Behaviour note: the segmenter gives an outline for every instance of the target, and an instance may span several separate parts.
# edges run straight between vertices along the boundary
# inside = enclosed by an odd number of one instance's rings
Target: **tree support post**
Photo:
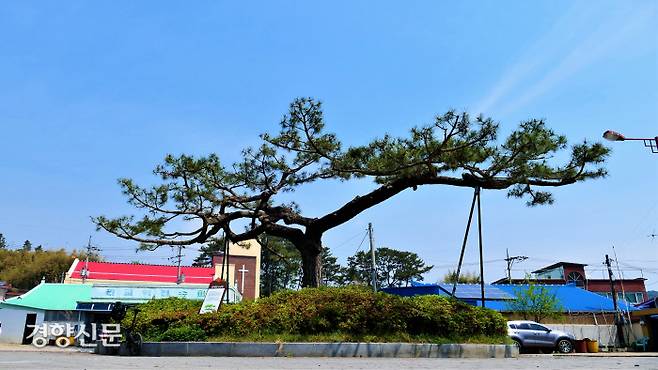
[[[481,295],[481,299],[482,307],[485,307],[485,298],[484,275],[483,247],[482,226],[481,210],[480,197],[480,189],[478,186],[475,190],[477,197],[478,221],[479,246],[480,266],[480,279]]]
[[[465,250],[470,229],[472,223],[472,219],[477,197],[479,196],[479,188],[475,188],[475,189],[470,210],[467,224],[466,229],[464,236],[458,264],[456,272],[455,281],[453,282],[453,286],[451,294],[451,297],[454,298],[457,284],[458,283]]]

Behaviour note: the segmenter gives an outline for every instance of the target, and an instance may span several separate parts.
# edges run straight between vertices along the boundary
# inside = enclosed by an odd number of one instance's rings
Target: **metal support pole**
[[[472,203],[470,209],[466,230],[464,236],[457,269],[455,279],[452,290],[451,295],[454,299],[457,284],[459,279],[461,268],[463,261],[464,254],[470,228],[472,222],[472,218],[476,202],[476,198],[478,195],[478,190],[476,189],[474,193]]]
[[[481,212],[480,193],[480,187],[476,188],[477,197],[478,219],[479,248],[480,264],[480,277],[481,295],[482,307],[485,307],[485,297],[484,276],[484,272],[483,249],[482,224]]]

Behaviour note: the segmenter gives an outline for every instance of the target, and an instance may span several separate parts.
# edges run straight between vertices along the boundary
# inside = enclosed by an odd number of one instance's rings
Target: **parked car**
[[[508,334],[513,341],[518,345],[520,350],[532,349],[547,350],[551,351],[556,350],[562,353],[569,353],[573,351],[575,338],[573,334],[551,329],[533,321],[508,321]]]

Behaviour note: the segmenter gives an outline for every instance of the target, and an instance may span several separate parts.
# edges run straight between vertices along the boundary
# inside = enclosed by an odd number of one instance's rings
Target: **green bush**
[[[145,340],[159,340],[165,331],[181,322],[191,315],[199,311],[202,302],[200,301],[177,298],[168,298],[152,300],[136,307],[139,312],[135,321],[135,330],[141,333]],[[130,309],[120,325],[124,328],[129,328],[132,323],[134,315],[134,309]]]
[[[416,338],[468,338],[481,336],[496,337],[505,336],[506,320],[497,312],[438,296],[421,296],[406,298],[383,293],[376,293],[360,287],[328,288],[330,287],[278,292],[269,297],[230,305],[223,305],[216,313],[198,314],[201,303],[175,299],[153,301],[140,306],[136,329],[142,333],[146,340],[164,340],[165,333],[180,327],[199,328],[209,337],[236,338],[262,338],[276,336],[299,336],[336,335],[341,338],[407,338],[412,341]],[[124,321],[124,325],[132,319],[129,314]]]
[[[168,329],[164,332],[160,338],[161,341],[204,341],[208,338],[205,332],[202,328],[189,326],[181,326],[179,327],[173,327]]]

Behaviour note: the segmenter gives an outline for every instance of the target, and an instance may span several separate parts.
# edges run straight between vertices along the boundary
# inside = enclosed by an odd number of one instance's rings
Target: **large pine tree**
[[[606,172],[602,165],[609,151],[601,144],[584,142],[568,148],[566,137],[555,133],[541,120],[526,120],[505,139],[498,140],[499,125],[491,119],[480,116],[473,119],[468,114],[451,111],[437,116],[431,124],[411,129],[409,137],[383,136],[363,145],[344,149],[335,134],[326,133],[321,103],[310,98],[300,98],[291,103],[288,114],[282,118],[278,134],[263,134],[261,146],[243,150],[241,160],[226,167],[215,154],[197,158],[186,155],[168,155],[155,172],[163,183],[150,187],[140,187],[128,178],[119,182],[130,203],[143,212],[140,216],[127,216],[112,218],[102,216],[95,218],[97,226],[122,238],[138,241],[151,248],[169,245],[188,245],[206,242],[221,231],[233,242],[255,238],[264,233],[285,239],[292,243],[302,256],[303,286],[320,286],[322,273],[322,236],[328,231],[350,220],[362,212],[407,190],[426,185],[439,185],[507,191],[510,197],[526,198],[528,205],[550,204],[554,201],[548,189],[604,176]],[[373,183],[373,189],[321,215],[305,215],[297,203],[283,200],[281,195],[298,189],[303,185],[317,181],[369,178]],[[180,218],[195,225],[192,231],[178,231]],[[567,158],[561,164],[556,158]]]

